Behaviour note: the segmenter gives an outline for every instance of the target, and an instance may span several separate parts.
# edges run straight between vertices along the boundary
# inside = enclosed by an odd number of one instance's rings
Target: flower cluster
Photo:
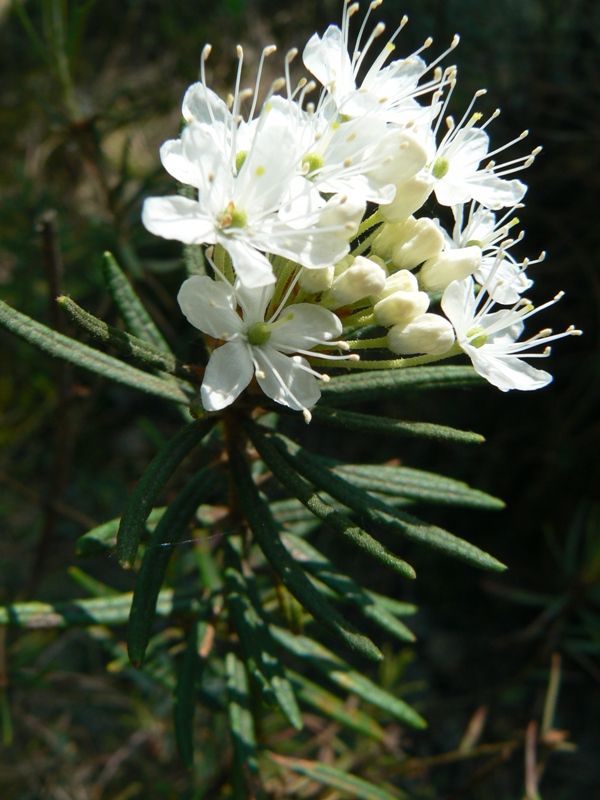
[[[244,55],[240,46],[235,91],[227,103],[208,87],[205,72],[210,46],[202,52],[201,79],[187,90],[183,102],[184,127],[180,138],[163,143],[160,156],[165,169],[186,188],[183,194],[145,200],[143,222],[152,233],[192,245],[205,245],[210,274],[190,277],[181,287],[178,301],[189,322],[205,334],[211,354],[200,393],[205,410],[216,411],[230,405],[255,379],[264,393],[278,403],[303,412],[306,419],[320,395],[319,382],[329,377],[314,367],[386,369],[404,367],[466,353],[479,373],[501,390],[540,388],[552,377],[524,360],[548,356],[550,340],[580,332],[572,328],[555,335],[548,329],[521,341],[524,321],[537,311],[522,294],[533,284],[527,269],[539,260],[518,259],[512,249],[524,236],[513,232],[527,186],[513,175],[530,165],[541,148],[505,160],[502,154],[528,136],[526,131],[500,147],[492,148],[487,130],[498,110],[485,119],[475,107],[484,90],[478,91],[458,121],[447,114],[457,77],[456,67],[441,65],[458,43],[458,37],[430,64],[422,57],[432,40],[407,57],[390,60],[406,17],[381,48],[375,46],[386,30],[381,21],[370,28],[370,17],[382,0],[373,0],[350,47],[350,29],[359,3],[345,1],[341,28],[332,24],[322,36],[313,35],[304,48],[303,63],[310,76],[292,83],[290,65],[298,52],[290,50],[285,59],[284,75],[264,91],[260,86],[265,61],[275,50],[274,45],[263,49],[254,88],[241,90]],[[394,354],[365,361],[358,352],[370,349]]]

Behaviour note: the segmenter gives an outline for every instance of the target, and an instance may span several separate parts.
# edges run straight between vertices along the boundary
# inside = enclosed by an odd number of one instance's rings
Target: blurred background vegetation
[[[585,338],[558,343],[551,362],[555,383],[540,393],[504,396],[489,387],[471,394],[436,394],[402,410],[403,415],[477,430],[487,436],[487,445],[462,451],[431,444],[372,451],[362,440],[325,441],[324,449],[342,446],[355,460],[387,457],[466,480],[505,499],[508,508],[498,514],[449,511],[437,517],[511,566],[507,574],[489,579],[467,568],[416,552],[413,558],[421,580],[398,598],[418,603],[416,647],[387,646],[387,660],[373,676],[389,689],[407,694],[431,723],[427,732],[415,734],[387,725],[383,746],[344,736],[309,719],[306,733],[287,752],[344,765],[374,782],[401,783],[417,798],[536,798],[567,799],[590,797],[599,784],[600,571],[598,310],[599,296],[597,197],[600,187],[599,5],[593,0],[496,0],[387,0],[379,12],[391,27],[404,12],[412,19],[400,38],[398,53],[409,54],[431,33],[438,53],[458,31],[463,42],[452,57],[460,68],[454,108],[458,113],[478,87],[489,88],[481,110],[504,109],[490,133],[501,144],[527,126],[545,151],[526,178],[530,188],[521,218],[527,232],[521,255],[550,254],[535,270],[534,301],[541,302],[563,287],[568,295],[550,314],[557,330],[575,321]],[[340,18],[338,0],[281,2],[212,2],[4,0],[0,5],[0,291],[4,301],[68,333],[51,299],[57,290],[69,294],[96,315],[115,320],[99,275],[102,252],[113,250],[181,357],[193,358],[194,335],[182,321],[174,299],[182,274],[179,245],[150,237],[139,221],[144,196],[172,192],[171,180],[159,167],[158,146],[179,131],[179,102],[187,85],[197,78],[201,46],[208,40],[215,46],[209,63],[211,86],[222,92],[232,85],[235,43],[244,43],[249,84],[262,46],[275,41],[282,52]],[[88,526],[119,515],[129,490],[160,443],[180,425],[177,415],[157,402],[59,364],[7,334],[0,335],[0,508],[4,525],[0,548],[0,601],[78,597],[84,592],[75,565],[102,581],[126,591],[133,582],[110,558],[76,560],[73,542]],[[192,780],[174,753],[170,695],[160,681],[131,670],[122,655],[122,630],[109,640],[102,629],[63,632],[0,632],[0,710],[4,755],[0,769],[0,793],[8,800],[127,800],[131,798],[220,797],[226,753],[225,735],[207,709],[198,722],[199,760]],[[332,798],[342,796],[307,783],[285,787],[273,782],[272,796]],[[394,576],[365,574],[365,580],[394,595]],[[277,76],[277,57],[271,58],[267,81]],[[182,560],[194,549],[182,544]]]

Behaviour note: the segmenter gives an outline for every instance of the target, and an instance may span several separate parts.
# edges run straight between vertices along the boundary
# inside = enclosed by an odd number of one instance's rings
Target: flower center
[[[486,344],[488,340],[488,335],[483,328],[477,326],[467,331],[467,336],[471,345],[477,348],[479,348]]]
[[[224,211],[217,215],[217,223],[221,229],[230,228],[242,228],[246,226],[247,222],[247,216],[245,212],[235,207],[233,201],[230,201]]]
[[[302,164],[302,169],[305,174],[309,174],[314,172],[322,167],[324,163],[323,158],[319,154],[315,153],[307,153],[303,159]]]
[[[247,331],[247,340],[250,345],[255,346],[265,345],[271,336],[271,331],[272,325],[265,322],[257,322],[250,326]]]
[[[449,167],[449,160],[443,157],[439,157],[434,163],[432,168],[432,172],[433,176],[437,179],[441,179],[448,173]]]

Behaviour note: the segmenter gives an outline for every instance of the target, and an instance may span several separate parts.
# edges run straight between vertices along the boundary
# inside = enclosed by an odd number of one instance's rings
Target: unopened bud
[[[431,193],[434,182],[429,176],[423,177],[415,176],[396,185],[396,194],[393,201],[388,204],[379,206],[383,218],[386,222],[393,223],[397,223],[406,219],[423,205]]]
[[[386,278],[385,270],[377,264],[362,256],[358,256],[350,267],[335,278],[332,287],[326,294],[324,298],[326,305],[332,308],[338,308],[342,306],[349,305],[363,298],[373,295],[379,295],[384,287]]]
[[[444,290],[453,280],[461,280],[473,274],[480,264],[482,255],[481,250],[477,245],[467,247],[448,250],[429,260],[424,264],[418,275],[420,287],[428,291]]]
[[[399,241],[403,241],[404,228],[406,221],[396,224],[383,224],[379,230],[371,245],[371,251],[378,256],[387,259],[391,258],[392,251]]]
[[[455,339],[454,331],[450,322],[440,315],[431,313],[426,313],[409,322],[406,326],[396,325],[389,330],[387,337],[388,348],[394,353],[401,355],[426,354],[439,355],[448,351],[454,343]]]
[[[328,266],[320,268],[306,268],[302,269],[299,279],[299,284],[302,289],[309,293],[316,294],[325,291],[331,287],[334,279],[334,266]]]
[[[407,292],[417,292],[419,288],[416,276],[408,270],[400,270],[388,276],[386,280],[384,288],[378,299],[382,299],[398,291]]]
[[[424,314],[429,306],[429,297],[426,292],[418,291],[396,291],[375,304],[374,313],[377,323],[385,327],[396,326],[405,326],[414,319]]]
[[[433,220],[426,218],[422,218],[415,221],[409,236],[405,241],[396,245],[392,251],[392,261],[396,267],[409,269],[414,268],[423,262],[436,256],[442,251],[444,240],[442,232]]]

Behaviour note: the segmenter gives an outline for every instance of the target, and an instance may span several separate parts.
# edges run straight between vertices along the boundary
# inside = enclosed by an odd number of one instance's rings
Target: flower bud
[[[371,245],[371,252],[382,258],[387,259],[391,258],[392,250],[403,238],[404,226],[407,221],[396,224],[383,224],[379,230]]]
[[[419,283],[426,291],[444,290],[454,280],[462,280],[471,275],[480,265],[482,253],[478,246],[469,246],[469,247],[447,250],[425,262],[418,275]]]
[[[299,281],[300,287],[305,291],[312,294],[316,294],[325,291],[331,287],[334,279],[334,265],[320,268],[303,268],[300,274]]]
[[[415,176],[396,185],[396,195],[391,203],[380,206],[380,211],[384,220],[389,223],[397,223],[406,219],[423,205],[431,193],[434,183],[430,176],[423,177]]]
[[[391,256],[393,264],[399,268],[414,268],[423,262],[436,256],[442,251],[444,240],[442,232],[433,220],[426,218],[416,219],[407,230],[408,236],[405,241],[399,243],[393,248]],[[409,218],[408,222],[413,218]]]
[[[357,256],[350,267],[336,277],[330,290],[325,294],[324,301],[329,308],[338,308],[342,306],[349,305],[363,298],[373,295],[379,295],[384,288],[386,277],[385,270],[377,264],[362,256]]]
[[[407,292],[417,292],[419,288],[416,276],[408,270],[400,270],[388,276],[385,283],[384,288],[379,297],[380,300],[398,291]]]
[[[374,315],[378,324],[387,327],[396,325],[405,326],[414,319],[424,314],[429,306],[429,297],[427,293],[419,291],[396,291],[376,303],[374,307]]]
[[[389,329],[387,337],[388,348],[394,353],[401,355],[423,354],[440,355],[448,351],[452,346],[455,340],[454,330],[450,322],[439,314],[426,313],[414,319],[405,326],[397,325]]]

